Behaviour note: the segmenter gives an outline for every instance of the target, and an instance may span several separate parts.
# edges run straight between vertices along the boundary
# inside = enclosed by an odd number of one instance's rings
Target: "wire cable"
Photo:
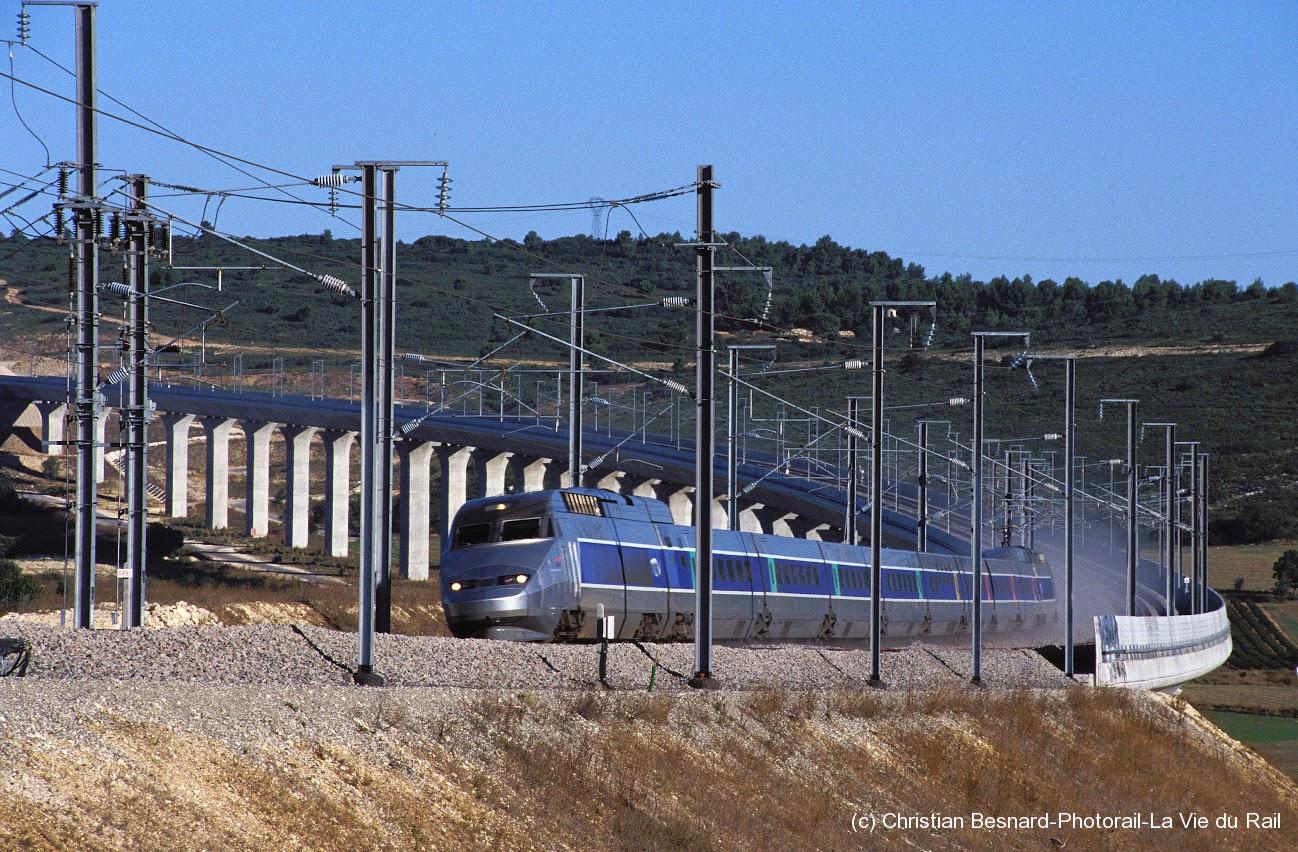
[[[230,160],[300,182],[311,183],[310,178],[190,140],[156,122],[104,91],[96,91],[149,124],[145,124],[95,106],[91,108],[98,114],[135,128],[194,148],[216,158]],[[588,201],[535,205],[503,205],[495,207],[468,208],[473,212],[554,211],[589,209],[613,202],[596,202]],[[683,195],[695,190],[696,185],[692,183],[671,189],[652,192],[617,200],[617,205],[643,203]],[[71,104],[81,106],[77,100],[19,77],[12,73],[0,71],[0,75],[15,83]],[[410,212],[429,212],[444,215],[440,207],[426,207],[397,203],[395,208]],[[277,189],[293,201],[327,211],[327,205],[298,198],[282,188]],[[28,48],[66,72],[75,76],[73,72],[28,44]],[[362,198],[364,193],[344,187],[337,187],[338,192]],[[270,188],[276,188],[256,176],[239,169],[242,173]],[[454,220],[463,227],[474,230],[465,223]],[[484,232],[485,237],[497,240]]]
[[[45,169],[51,168],[51,158],[49,148],[39,135],[28,125],[17,104],[15,86],[13,46],[11,42],[8,46],[8,53],[10,72],[10,79],[11,101],[16,115],[20,123],[27,131],[41,146],[45,154]]]
[[[216,150],[192,142],[128,105],[107,92],[97,88],[99,94],[156,128],[168,137],[189,145],[266,187],[281,193],[296,201],[306,204],[311,203],[289,192],[283,188],[272,184],[226,160],[235,159],[255,167],[270,170],[265,166],[228,155]],[[28,43],[26,47],[45,60],[75,78],[76,73]],[[326,204],[311,204],[317,209],[359,230],[359,226],[330,212]],[[11,88],[14,81],[11,77]],[[300,181],[306,179],[298,177]]]

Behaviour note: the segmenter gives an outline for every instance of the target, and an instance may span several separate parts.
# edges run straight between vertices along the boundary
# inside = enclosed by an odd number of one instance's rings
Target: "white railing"
[[[1209,612],[1192,615],[1137,617],[1107,615],[1095,617],[1096,655],[1095,685],[1153,689],[1170,686],[1194,679],[1222,665],[1230,655],[1232,648],[1230,628],[1223,600],[1212,590],[1207,593]]]

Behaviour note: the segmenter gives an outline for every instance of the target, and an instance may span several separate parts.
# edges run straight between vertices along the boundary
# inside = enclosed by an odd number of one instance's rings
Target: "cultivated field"
[[[1274,584],[1272,570],[1275,562],[1285,550],[1298,549],[1298,542],[1287,541],[1252,545],[1210,547],[1208,551],[1209,583],[1215,589],[1232,590],[1237,577],[1244,578],[1243,590],[1270,592]]]

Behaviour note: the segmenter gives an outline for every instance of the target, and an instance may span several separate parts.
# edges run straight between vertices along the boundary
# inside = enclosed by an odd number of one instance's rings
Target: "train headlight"
[[[454,581],[449,584],[450,591],[457,592],[463,588],[463,584],[458,581]]]
[[[515,581],[519,584],[526,584],[529,578],[527,574],[520,574],[515,577]]]

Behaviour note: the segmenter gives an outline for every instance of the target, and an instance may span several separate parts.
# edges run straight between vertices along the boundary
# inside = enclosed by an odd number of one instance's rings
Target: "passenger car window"
[[[491,523],[474,523],[461,526],[456,530],[454,541],[454,547],[462,547],[486,543],[490,540]]]

